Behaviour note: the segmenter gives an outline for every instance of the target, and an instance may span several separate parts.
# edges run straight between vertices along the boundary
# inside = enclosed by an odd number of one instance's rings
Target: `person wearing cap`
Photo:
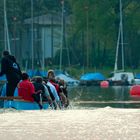
[[[14,92],[16,87],[17,87],[17,85],[21,79],[21,73],[22,75],[19,64],[16,61],[15,57],[11,55],[10,55],[8,51],[3,51],[3,56],[1,60],[1,69],[0,76],[5,75],[6,75],[7,80],[6,91],[6,95],[9,96],[14,96]]]

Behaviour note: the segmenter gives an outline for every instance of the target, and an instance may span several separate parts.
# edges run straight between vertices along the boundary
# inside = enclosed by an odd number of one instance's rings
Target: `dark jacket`
[[[43,84],[41,83],[34,82],[33,84],[35,89],[35,92],[41,91],[41,94],[44,101],[48,99],[47,98],[45,92],[45,88]]]
[[[1,61],[1,69],[0,76],[4,75],[5,73],[8,82],[14,83],[12,82],[16,83],[20,81],[21,79],[21,71],[19,66],[17,62],[16,61],[15,57],[11,55],[6,55],[8,56],[4,56]]]

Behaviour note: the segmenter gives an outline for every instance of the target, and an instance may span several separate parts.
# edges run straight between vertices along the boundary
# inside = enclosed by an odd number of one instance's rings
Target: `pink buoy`
[[[109,86],[109,82],[107,81],[102,81],[101,83],[100,81],[100,86],[103,87],[108,87]]]
[[[136,98],[136,96],[139,97],[140,97],[140,85],[135,85],[131,87],[130,90],[130,94],[131,96],[135,96]]]

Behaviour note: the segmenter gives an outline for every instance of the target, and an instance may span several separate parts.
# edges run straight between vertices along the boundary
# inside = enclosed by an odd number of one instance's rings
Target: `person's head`
[[[50,80],[54,80],[55,79],[55,75],[53,70],[49,70],[47,76],[48,79]]]
[[[29,79],[29,75],[28,74],[24,72],[23,74],[22,72],[22,80],[25,80]]]
[[[9,55],[9,51],[5,51],[7,50],[3,51],[2,55],[3,53],[3,56],[8,56]]]
[[[42,83],[43,82],[43,78],[39,76],[36,76],[36,83]]]
[[[36,82],[36,77],[32,77],[31,82]]]

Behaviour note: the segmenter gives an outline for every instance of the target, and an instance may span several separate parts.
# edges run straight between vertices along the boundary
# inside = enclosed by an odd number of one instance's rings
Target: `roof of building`
[[[34,24],[45,25],[51,25],[53,22],[53,25],[61,25],[62,23],[62,15],[60,14],[54,13],[56,14],[49,14],[38,16],[33,18],[33,22]],[[25,24],[31,24],[32,22],[32,18],[29,18],[24,20]],[[70,21],[70,16],[68,16],[66,17],[65,15],[65,20],[67,24],[71,24]]]

